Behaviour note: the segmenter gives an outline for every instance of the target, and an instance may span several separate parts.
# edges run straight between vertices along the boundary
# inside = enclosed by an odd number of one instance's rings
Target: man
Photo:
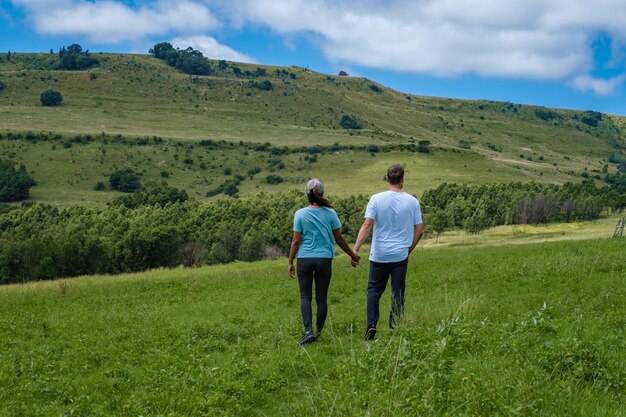
[[[367,295],[367,328],[365,336],[365,340],[373,340],[375,336],[377,323],[379,319],[379,301],[391,276],[392,290],[392,303],[389,321],[389,325],[391,329],[395,328],[396,321],[402,316],[404,305],[404,296],[408,259],[409,254],[413,251],[423,234],[423,228],[421,210],[418,200],[413,196],[402,191],[404,180],[404,170],[401,165],[395,164],[388,168],[385,180],[389,183],[389,190],[373,195],[368,202],[365,214],[365,219],[359,231],[353,251],[356,255],[374,227],[370,256],[370,264]]]

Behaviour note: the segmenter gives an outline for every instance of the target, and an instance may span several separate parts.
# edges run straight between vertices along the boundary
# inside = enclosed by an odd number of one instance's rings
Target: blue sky
[[[331,75],[343,70],[352,75],[363,76],[399,91],[421,95],[456,98],[496,100],[550,107],[598,111],[626,116],[626,1],[622,0],[391,0],[134,0],[0,0],[0,52],[47,52],[76,42],[93,52],[145,53],[157,42],[168,41],[180,48],[193,47],[211,58],[283,66],[296,65]]]

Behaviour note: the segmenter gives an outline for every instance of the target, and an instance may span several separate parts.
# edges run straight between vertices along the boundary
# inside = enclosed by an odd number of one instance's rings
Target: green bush
[[[110,175],[109,179],[112,189],[123,192],[133,192],[137,190],[141,187],[140,178],[139,174],[135,173],[132,169],[126,168],[115,172]]]
[[[458,141],[458,147],[464,149],[470,149],[471,147],[471,142],[462,139]]]
[[[416,147],[416,151],[422,153],[428,153],[430,152],[430,148],[429,147],[431,143],[429,140],[419,140],[418,142],[418,146]]]
[[[261,81],[263,82],[250,81],[248,85],[251,88],[256,88],[260,90],[266,91],[270,91],[273,90],[273,84],[268,80]]]
[[[57,91],[49,88],[40,94],[40,99],[42,106],[60,106],[63,102],[63,98],[60,92]]]
[[[34,180],[29,175],[24,165],[20,165],[17,169],[14,162],[6,160],[0,160],[0,202],[8,202],[28,199],[30,188],[36,184]]]
[[[342,115],[342,117],[340,121],[340,124],[343,128],[348,129],[362,129],[363,127],[362,123],[356,119],[356,117],[348,115]]]
[[[156,58],[164,60],[169,65],[185,73],[193,75],[208,75],[212,73],[212,70],[208,59],[200,52],[190,47],[186,49],[182,50],[178,48],[174,48],[169,42],[162,42],[155,45],[148,52],[156,57]]]
[[[99,60],[90,55],[89,51],[83,51],[82,47],[78,44],[73,44],[67,47],[62,47],[59,52],[59,63],[58,68],[64,70],[84,70],[99,64]]]
[[[266,177],[266,181],[269,185],[270,184],[274,185],[282,183],[285,180],[280,176],[271,174]]]
[[[497,152],[502,152],[503,150],[502,146],[489,142],[487,142],[486,146],[490,149]]]
[[[0,80],[0,91],[2,91],[6,88],[6,84]]]
[[[535,116],[545,121],[549,121],[553,119],[556,119],[560,118],[559,114],[551,110],[546,109],[546,108],[541,107],[535,109]]]
[[[152,206],[156,204],[162,207],[169,203],[183,202],[188,200],[188,196],[187,191],[170,186],[164,182],[161,184],[151,183],[144,188],[129,195],[124,195],[113,200],[110,204],[113,205],[123,205],[128,208],[137,208],[144,205]]]
[[[587,111],[575,116],[575,119],[579,120],[583,123],[589,126],[593,127],[597,127],[603,119],[603,114],[599,112],[591,111]]]

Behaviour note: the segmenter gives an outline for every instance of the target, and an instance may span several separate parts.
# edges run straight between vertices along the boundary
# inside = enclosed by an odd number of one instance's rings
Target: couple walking
[[[373,195],[368,202],[363,222],[354,245],[351,249],[341,233],[341,223],[331,204],[324,196],[324,185],[319,179],[311,179],[305,188],[310,205],[297,211],[294,217],[293,236],[288,261],[288,273],[293,278],[297,274],[300,291],[301,311],[305,332],[299,344],[310,343],[316,341],[324,327],[327,314],[327,297],[331,276],[335,242],[351,259],[352,266],[356,267],[360,261],[359,250],[373,229],[367,295],[367,323],[365,340],[374,340],[379,316],[379,301],[391,276],[392,294],[392,303],[388,326],[393,329],[404,308],[404,294],[409,253],[413,251],[423,234],[423,227],[420,206],[416,198],[402,191],[404,180],[404,168],[400,165],[394,164],[388,168],[385,180],[389,183],[389,190]],[[312,294],[313,282],[315,282],[315,297],[317,308],[316,320],[317,333],[313,332],[312,311]],[[294,261],[297,257],[297,265],[294,269]]]

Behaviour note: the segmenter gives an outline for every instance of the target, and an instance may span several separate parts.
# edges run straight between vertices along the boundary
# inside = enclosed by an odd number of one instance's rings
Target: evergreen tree
[[[16,169],[15,165],[12,161],[4,160],[0,160],[0,202],[7,202],[23,200],[28,198],[30,188],[36,184],[27,172],[25,166],[21,165]]]

